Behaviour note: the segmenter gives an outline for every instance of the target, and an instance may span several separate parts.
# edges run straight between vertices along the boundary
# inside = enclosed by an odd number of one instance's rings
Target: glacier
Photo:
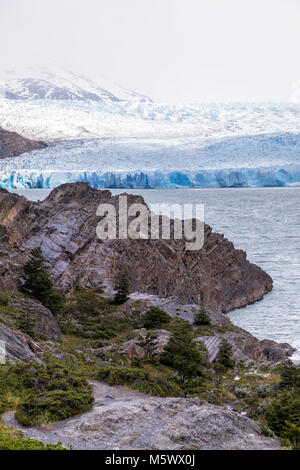
[[[143,188],[238,187],[287,186],[300,185],[300,108],[298,104],[286,103],[249,104],[245,103],[176,105],[136,102],[102,102],[58,100],[14,100],[0,99],[0,125],[6,129],[16,131],[28,137],[46,141],[50,146],[45,149],[31,152],[14,158],[0,160],[0,188],[53,188],[61,183],[84,181],[96,188]]]

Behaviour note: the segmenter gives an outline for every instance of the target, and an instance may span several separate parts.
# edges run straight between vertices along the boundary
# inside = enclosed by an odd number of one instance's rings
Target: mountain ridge
[[[62,68],[58,68],[51,70],[44,67],[36,69],[30,68],[21,72],[9,70],[0,70],[0,97],[8,99],[19,100],[23,99],[28,100],[44,99],[57,100],[101,101],[116,102],[128,101],[139,102],[151,102],[151,99],[144,95],[121,87],[110,82],[102,77],[91,78]]]

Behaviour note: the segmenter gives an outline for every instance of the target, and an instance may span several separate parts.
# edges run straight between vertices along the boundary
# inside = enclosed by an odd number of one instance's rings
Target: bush
[[[99,289],[85,289],[78,287],[66,307],[65,312],[57,317],[59,325],[63,334],[71,335],[91,339],[110,339],[127,330],[131,327],[132,321],[125,317],[121,317],[115,313],[116,307],[112,304],[111,299],[104,297],[99,293]]]
[[[280,388],[283,389],[293,390],[294,389],[300,389],[300,367],[296,365],[290,360],[289,360],[284,363],[280,365],[279,370],[281,378],[280,384]]]
[[[276,398],[266,410],[266,419],[269,426],[278,436],[289,439],[294,449],[300,450],[300,393],[291,393],[287,391],[284,391]]]
[[[276,397],[266,409],[266,420],[271,429],[280,437],[288,440],[293,449],[300,450],[300,368],[289,360],[279,366],[279,368],[281,379]]]
[[[131,385],[139,381],[146,380],[148,377],[147,373],[141,369],[129,367],[108,366],[101,368],[97,371],[96,376],[96,380],[103,380],[112,385]]]
[[[36,395],[31,395],[24,401],[17,406],[16,417],[23,425],[29,426],[38,423],[40,424],[58,421],[88,410],[92,407],[93,399],[90,392],[85,390],[54,390],[49,392]]]
[[[40,441],[27,438],[22,438],[22,433],[19,431],[10,428],[0,423],[0,450],[66,450],[59,441],[57,444],[46,444]]]
[[[71,370],[62,362],[52,357],[44,357],[47,366],[34,363],[28,364],[23,364],[19,363],[12,366],[7,365],[0,368],[0,411],[3,412],[9,409],[14,409],[18,404],[16,416],[23,424],[30,425],[36,423],[56,421],[89,409],[92,405],[93,399],[91,388],[85,378],[78,372]]]
[[[27,439],[20,438],[16,439],[1,439],[0,435],[0,450],[56,450],[68,450],[62,446],[60,442],[56,444],[46,444],[40,441],[27,438]]]
[[[9,295],[8,295],[5,293],[0,291],[0,306],[7,306],[9,301]]]
[[[171,318],[168,314],[168,313],[159,308],[155,306],[153,306],[149,308],[149,309],[145,314],[143,320],[144,327],[147,329],[156,329],[162,327],[162,326],[167,324],[170,322]]]
[[[183,393],[180,387],[170,379],[170,373],[162,372],[153,368],[146,369],[134,367],[104,366],[98,370],[95,376],[96,380],[104,381],[112,385],[125,385],[138,391],[144,393],[154,396],[166,397],[171,396],[183,396]]]
[[[194,324],[200,326],[207,326],[211,325],[210,317],[209,316],[205,311],[204,309],[199,310],[194,316]]]

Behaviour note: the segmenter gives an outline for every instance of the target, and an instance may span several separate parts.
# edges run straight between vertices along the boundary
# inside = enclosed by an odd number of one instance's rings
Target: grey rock
[[[258,426],[254,421],[231,410],[227,410],[222,407],[203,402],[198,398],[164,398],[152,397],[128,390],[122,387],[112,387],[98,382],[94,382],[95,407],[86,413],[46,427],[41,428],[37,427],[25,428],[16,422],[12,413],[6,413],[3,418],[5,423],[21,429],[27,437],[31,437],[47,442],[55,442],[59,440],[66,445],[70,443],[77,449],[116,449],[123,450],[128,449],[173,450],[203,449],[212,450],[280,449],[280,441],[262,435]],[[116,399],[111,400],[108,395]]]
[[[34,320],[33,330],[37,332],[45,335],[49,340],[56,341],[58,340],[61,334],[60,329],[56,321],[54,316],[50,310],[37,301],[29,298],[25,298],[17,296],[13,296],[8,304],[19,309],[24,312],[28,313],[29,317]]]
[[[11,329],[7,326],[0,322],[0,340],[4,343],[5,347],[5,361],[9,361],[14,362],[18,361],[27,362],[41,362],[37,355],[38,353],[42,351],[39,345],[35,342],[29,336],[25,334],[20,331],[15,331]]]

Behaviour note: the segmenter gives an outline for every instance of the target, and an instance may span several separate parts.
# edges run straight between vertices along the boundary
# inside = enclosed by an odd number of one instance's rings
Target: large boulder
[[[36,300],[29,298],[17,296],[12,296],[8,304],[20,311],[20,315],[28,315],[29,319],[33,320],[33,329],[36,333],[41,334],[48,339],[53,341],[57,341],[61,335],[59,326],[56,321],[54,316],[51,311]]]
[[[14,362],[18,361],[25,362],[40,362],[38,355],[42,350],[38,343],[32,340],[30,336],[22,332],[17,330],[13,330],[6,325],[0,322],[0,330],[1,352],[1,363],[9,361],[10,362]]]
[[[13,362],[20,361],[26,362],[35,361],[40,361],[40,357],[42,352],[50,347],[44,342],[57,341],[61,335],[59,326],[50,310],[45,307],[38,301],[25,297],[20,294],[4,294],[0,292],[0,339],[5,361],[9,360]]]

